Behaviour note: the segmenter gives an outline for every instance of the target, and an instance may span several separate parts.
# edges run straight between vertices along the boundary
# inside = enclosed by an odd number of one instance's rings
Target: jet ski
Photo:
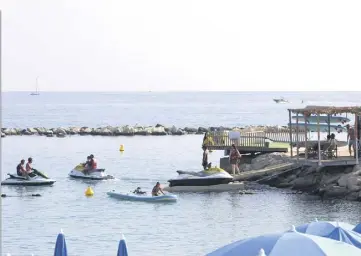
[[[9,178],[1,182],[1,185],[9,185],[30,186],[34,186],[51,185],[56,182],[56,181],[47,177],[46,175],[39,171],[35,170],[32,170],[34,171],[28,174],[29,178],[23,177],[24,176],[19,176],[16,174],[9,174],[8,172]]]
[[[105,169],[94,169],[86,171],[85,172],[85,168],[84,164],[78,164],[69,174],[69,176],[73,178],[85,179],[96,180],[101,180],[114,179],[114,177],[105,173]]]
[[[203,171],[197,172],[177,171],[179,175],[176,179],[172,179],[168,180],[169,184],[169,187],[182,186],[210,186],[214,185],[227,184],[233,181],[233,177],[229,173],[224,170],[220,168],[215,167],[211,168]]]

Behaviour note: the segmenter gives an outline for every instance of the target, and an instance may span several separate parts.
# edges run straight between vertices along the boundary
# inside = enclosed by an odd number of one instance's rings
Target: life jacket
[[[92,161],[92,169],[97,169],[97,162],[95,158],[93,158]]]

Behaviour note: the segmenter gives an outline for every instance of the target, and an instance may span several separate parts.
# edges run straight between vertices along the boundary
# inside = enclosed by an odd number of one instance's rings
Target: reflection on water
[[[8,170],[1,175],[6,179],[6,173],[15,170],[16,163],[24,156],[32,155],[35,166],[44,171],[57,182],[52,187],[2,187],[3,193],[10,195],[18,195],[23,197],[2,198],[3,232],[3,252],[10,252],[14,255],[51,255],[58,232],[64,229],[70,255],[115,255],[121,232],[125,234],[131,255],[176,255],[202,255],[231,242],[245,237],[286,230],[292,226],[316,219],[322,220],[327,219],[344,221],[356,224],[360,219],[361,206],[360,202],[351,202],[336,200],[323,200],[302,194],[290,194],[286,191],[250,184],[246,188],[256,193],[249,195],[235,192],[209,193],[178,193],[179,200],[175,203],[150,203],[122,201],[107,197],[106,192],[113,190],[124,192],[132,191],[139,186],[149,193],[158,180],[164,185],[168,179],[176,176],[176,169],[199,171],[202,152],[199,146],[203,136],[171,137],[143,137],[123,138],[79,137],[51,140],[41,137],[9,137],[3,140],[3,155],[2,170]],[[108,174],[113,175],[118,179],[103,181],[87,181],[68,178],[69,171],[89,153],[96,155],[100,168],[105,168]],[[217,164],[223,152],[213,152],[210,156],[210,161]],[[89,185],[94,189],[94,196],[88,198],[83,194]],[[119,155],[119,146],[120,142],[126,146],[125,154]],[[15,147],[20,144],[24,146],[20,156]],[[42,197],[26,197],[25,195],[39,193]],[[177,158],[171,148],[188,150],[176,151]]]

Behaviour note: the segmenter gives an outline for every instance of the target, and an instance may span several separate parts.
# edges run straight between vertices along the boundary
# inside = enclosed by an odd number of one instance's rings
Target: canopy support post
[[[328,114],[328,134],[330,137],[330,114]]]
[[[299,114],[297,111],[296,118],[296,144],[297,150],[296,148],[297,152],[296,152],[297,154],[297,163],[299,163],[299,126],[298,128],[299,122]]]
[[[356,165],[359,165],[358,152],[359,154],[358,149],[358,142],[359,144],[358,139],[358,116],[359,115],[355,114],[355,129],[354,127],[355,135],[355,148],[354,152],[356,160]]]
[[[321,160],[321,155],[320,140],[320,115],[318,112],[317,116],[317,120],[318,130],[317,128],[318,134],[318,166],[321,166],[322,165]]]
[[[303,113],[304,118],[305,122],[304,121],[305,135],[305,158],[307,161],[308,157],[308,152],[307,147],[308,149],[307,144],[307,120],[306,113]]]
[[[292,123],[291,116],[291,110],[289,110],[289,124],[290,140],[290,149],[291,159],[293,156],[293,146],[292,131],[292,125],[291,121]]]

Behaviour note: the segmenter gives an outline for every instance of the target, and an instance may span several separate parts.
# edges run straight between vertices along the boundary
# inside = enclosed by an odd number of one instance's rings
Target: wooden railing
[[[210,132],[207,134],[207,138],[204,142],[203,145],[210,147],[214,146],[216,147],[218,146],[229,147],[233,144],[234,144],[239,147],[265,148],[266,143],[265,145],[265,141],[266,137],[262,136],[264,134],[259,132],[251,133],[242,133],[239,139],[230,140],[227,132]]]
[[[243,147],[267,147],[266,143],[268,139],[274,142],[290,143],[290,134],[289,129],[285,128],[281,128],[279,129],[270,131],[244,132],[241,131],[241,137],[237,140],[230,140],[227,131],[209,132],[207,135],[208,139],[205,141],[204,145],[209,146],[230,146],[233,144]],[[305,134],[298,132],[298,142],[305,141]],[[296,131],[292,131],[292,141],[295,145],[297,138]]]

